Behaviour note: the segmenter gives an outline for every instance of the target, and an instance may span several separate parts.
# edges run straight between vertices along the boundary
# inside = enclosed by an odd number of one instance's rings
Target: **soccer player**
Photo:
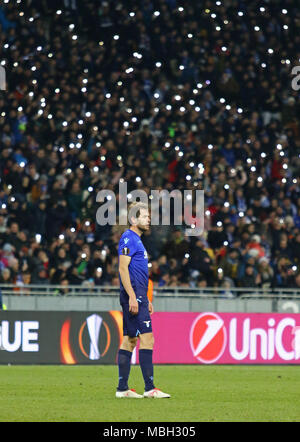
[[[129,218],[130,228],[125,231],[120,238],[118,251],[119,257],[120,301],[123,312],[123,341],[118,353],[119,382],[116,393],[116,398],[168,398],[171,396],[154,387],[153,378],[153,366],[152,357],[154,340],[150,315],[153,313],[153,307],[147,296],[148,286],[148,258],[146,250],[141,240],[141,236],[143,232],[149,229],[150,223],[149,211],[147,205],[138,202],[132,204],[129,209]],[[135,390],[128,388],[128,380],[130,372],[132,352],[136,346],[138,337],[140,339],[139,358],[140,365],[145,384],[145,390],[143,395],[137,394]],[[130,215],[134,212],[134,216]]]

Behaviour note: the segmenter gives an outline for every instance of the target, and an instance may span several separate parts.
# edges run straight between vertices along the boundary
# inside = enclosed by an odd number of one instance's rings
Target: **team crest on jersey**
[[[127,242],[128,244],[129,238],[125,237],[127,238],[124,238],[124,242],[126,246]]]
[[[124,247],[122,250],[122,254],[125,255],[129,255],[130,251],[128,247]]]

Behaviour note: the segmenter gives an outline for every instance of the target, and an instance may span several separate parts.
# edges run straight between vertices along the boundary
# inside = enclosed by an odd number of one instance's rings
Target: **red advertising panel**
[[[300,364],[300,314],[256,313],[215,313],[211,312],[197,313],[157,313],[153,314],[153,327],[155,338],[154,363],[189,364]]]

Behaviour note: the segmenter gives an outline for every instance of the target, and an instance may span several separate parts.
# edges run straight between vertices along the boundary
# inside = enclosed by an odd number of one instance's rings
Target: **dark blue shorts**
[[[139,309],[138,314],[134,315],[129,312],[129,304],[122,304],[123,316],[123,336],[136,337],[140,334],[148,333],[152,332],[152,323],[148,307],[148,303],[139,303]]]

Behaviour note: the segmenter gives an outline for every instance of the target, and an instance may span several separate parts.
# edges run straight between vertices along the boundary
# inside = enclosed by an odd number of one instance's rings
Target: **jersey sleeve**
[[[135,240],[130,236],[129,235],[127,236],[125,235],[121,237],[119,244],[118,251],[118,256],[123,255],[131,257],[136,253],[137,249],[137,244]]]

